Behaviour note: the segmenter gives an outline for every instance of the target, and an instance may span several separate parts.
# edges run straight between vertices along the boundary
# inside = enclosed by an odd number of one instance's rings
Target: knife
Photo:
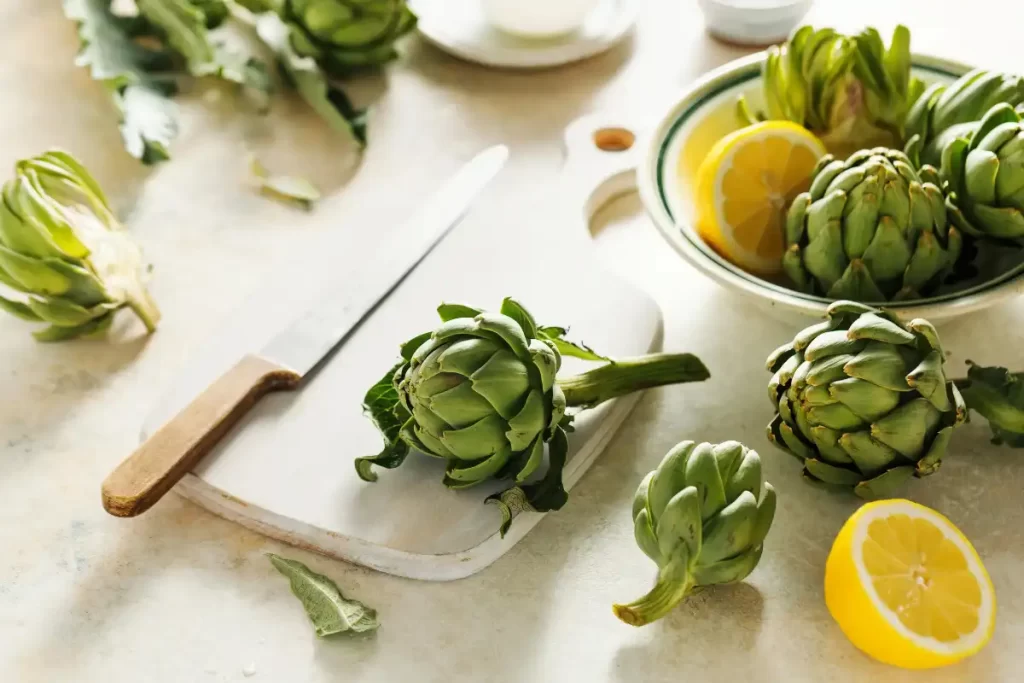
[[[506,147],[499,145],[481,152],[454,175],[415,217],[399,228],[357,282],[350,276],[329,284],[294,321],[257,353],[246,355],[147,440],[106,478],[102,486],[103,507],[115,517],[136,517],[151,507],[206,455],[244,414],[268,392],[297,389],[331,352],[344,343],[354,329],[404,280],[461,219],[475,198],[503,168],[509,154]]]

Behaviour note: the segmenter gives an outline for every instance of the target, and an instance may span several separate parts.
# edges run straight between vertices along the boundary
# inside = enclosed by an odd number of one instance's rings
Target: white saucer
[[[550,67],[569,63],[587,58],[605,51],[621,40],[634,24],[639,10],[639,0],[602,0],[579,30],[564,36],[531,40],[504,33],[492,27],[484,17],[480,0],[410,0],[409,4],[419,17],[418,31],[431,43],[457,57],[489,66],[525,69]]]

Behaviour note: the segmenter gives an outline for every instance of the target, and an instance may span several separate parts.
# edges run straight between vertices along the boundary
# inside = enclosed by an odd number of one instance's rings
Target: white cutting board
[[[571,327],[570,336],[608,355],[626,357],[661,348],[661,313],[652,298],[600,269],[587,225],[594,212],[613,198],[634,188],[634,170],[641,144],[617,153],[598,150],[593,132],[602,128],[602,118],[580,119],[566,130],[566,163],[556,185],[539,181],[537,189],[547,197],[523,197],[519,235],[494,235],[480,224],[458,226],[300,391],[268,395],[174,491],[217,514],[279,540],[396,575],[427,580],[451,580],[471,575],[497,560],[542,519],[542,513],[520,513],[503,539],[498,536],[499,510],[483,500],[505,484],[487,485],[456,492],[441,486],[442,462],[414,452],[398,470],[381,470],[377,483],[362,482],[354,471],[353,458],[378,452],[382,439],[360,409],[364,394],[396,360],[400,343],[439,324],[433,309],[442,301],[463,302],[495,310],[505,295],[519,299],[541,323]],[[259,350],[304,304],[320,283],[311,277],[309,283],[288,283],[289,291],[273,290],[253,296],[187,366],[145,422],[142,438],[151,434],[246,352]],[[640,397],[635,394],[584,413],[577,422],[564,475],[567,490],[583,475]],[[360,246],[368,255],[387,238],[387,226],[374,226]],[[573,373],[587,366],[568,358],[562,372]],[[473,209],[487,212],[486,192]]]

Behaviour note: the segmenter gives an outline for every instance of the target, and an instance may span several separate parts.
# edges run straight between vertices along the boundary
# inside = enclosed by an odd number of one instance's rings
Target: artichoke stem
[[[558,384],[564,393],[567,405],[571,407],[591,407],[612,399],[650,388],[687,382],[703,381],[710,377],[710,373],[698,357],[688,353],[676,354],[658,353],[631,359],[616,360],[583,373],[558,380]]]
[[[688,571],[682,581],[674,572],[662,570],[659,574],[658,580],[654,588],[645,596],[631,603],[624,605],[617,604],[613,605],[613,611],[620,620],[632,626],[643,626],[661,618],[669,612],[690,593],[694,585],[693,577]]]
[[[129,293],[127,301],[128,305],[142,321],[146,328],[148,333],[154,332],[161,318],[161,314],[154,300],[150,295],[144,286],[141,285]]]

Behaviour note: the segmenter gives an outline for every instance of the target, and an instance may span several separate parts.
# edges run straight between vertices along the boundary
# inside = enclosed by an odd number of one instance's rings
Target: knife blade
[[[387,297],[450,231],[468,209],[471,201],[503,167],[508,155],[507,147],[495,146],[480,153],[453,176],[416,216],[404,224],[389,241],[389,245],[361,274],[357,281],[345,276],[326,286],[310,308],[278,335],[260,352],[261,356],[304,376],[308,373],[367,316],[377,304]],[[339,306],[339,292],[347,292],[344,302]]]
[[[129,517],[144,513],[198,463],[260,398],[272,391],[294,389],[386,299],[465,215],[475,198],[499,172],[508,158],[508,148],[498,145],[480,153],[458,171],[425,205],[420,212],[397,229],[381,252],[356,273],[348,273],[329,283],[304,311],[258,353],[245,356],[149,438],[104,480],[101,491],[104,508],[114,516]]]

